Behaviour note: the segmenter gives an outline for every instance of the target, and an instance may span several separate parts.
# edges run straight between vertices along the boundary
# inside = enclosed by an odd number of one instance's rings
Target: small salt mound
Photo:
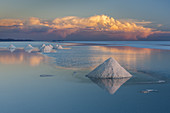
[[[16,49],[16,47],[12,44],[7,48],[10,49]]]
[[[110,58],[108,59],[103,63],[100,65],[87,75],[88,77],[97,78],[122,78],[131,77],[133,76],[122,67],[120,65],[115,59],[111,58]]]
[[[26,52],[31,53],[34,47],[33,48],[31,44],[28,44],[24,49]]]
[[[63,49],[63,48],[60,44],[57,49]]]
[[[31,44],[29,44],[23,49],[28,50],[35,48],[34,47],[33,48]]]
[[[48,45],[43,47],[39,50],[42,52],[46,53],[50,53],[52,50],[52,48]]]
[[[53,50],[53,47],[50,43],[49,48],[50,46]]]
[[[43,48],[43,47],[47,45],[44,44],[43,43],[39,49]]]
[[[39,49],[40,51],[47,45],[44,44],[43,43]]]
[[[16,48],[15,46],[11,44],[8,48],[10,51],[10,52],[14,52]]]
[[[60,45],[57,44],[52,48],[57,49],[58,49],[58,46]]]
[[[15,46],[11,44],[8,48],[10,51],[10,52],[14,52],[16,48]]]
[[[24,49],[26,52],[31,53],[34,47],[33,48],[31,44],[28,44]]]

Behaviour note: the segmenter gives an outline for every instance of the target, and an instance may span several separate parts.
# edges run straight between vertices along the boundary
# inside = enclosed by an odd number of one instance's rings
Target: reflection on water
[[[25,49],[25,52],[30,53],[34,50],[32,49]]]
[[[98,65],[103,62],[107,59],[111,57],[115,58],[116,60],[125,66],[126,66],[127,69],[132,69],[132,67],[134,71],[137,63],[137,61],[143,60],[146,58],[150,58],[150,56],[154,51],[159,52],[160,50],[149,49],[145,48],[139,48],[124,46],[85,46],[77,46],[70,50],[58,51],[58,53],[51,56],[56,58],[56,63],[58,67],[69,68],[91,68],[91,70],[95,68]]]
[[[152,66],[154,62],[158,60],[159,64],[163,64],[163,61],[161,59],[161,52],[164,50],[152,49],[144,48],[140,48],[124,46],[75,46],[71,48],[73,49],[67,50],[57,51],[57,53],[52,54],[48,54],[48,56],[56,58],[56,63],[55,61],[56,67],[56,68],[67,69],[72,69],[76,70],[83,69],[92,70],[107,59],[111,57],[115,58],[123,67],[129,71],[134,72],[142,71],[147,69],[150,70],[156,66]]]
[[[127,55],[131,55],[129,54],[133,55],[142,54],[149,55],[150,54],[152,49],[144,48],[138,48],[127,46],[92,46],[95,47],[99,47],[101,51],[105,51],[117,53],[122,53],[122,54],[126,53]],[[159,51],[161,50],[156,50]]]
[[[14,45],[18,48],[12,53],[6,48],[11,44],[5,43],[0,44],[1,48],[0,53],[0,103],[0,113],[75,113],[79,112],[84,113],[109,113],[114,111],[124,113],[138,113],[142,111],[145,113],[170,113],[169,103],[170,99],[169,97],[170,93],[169,91],[170,83],[165,79],[159,79],[155,78],[155,74],[159,74],[161,76],[169,75],[170,71],[169,69],[170,65],[169,61],[170,55],[169,51],[128,47],[117,47],[85,46],[73,46],[69,49],[57,50],[57,53],[44,53],[40,54],[34,51],[30,53],[25,52],[23,48],[29,43],[27,42],[18,42]],[[84,76],[87,74],[94,68],[110,57],[113,57],[124,67],[133,74],[133,78],[117,79],[96,79],[92,78],[91,80]],[[158,93],[153,93],[145,95],[139,92],[145,89],[155,89],[159,91]],[[30,42],[35,47],[39,47],[43,42]],[[51,65],[49,58],[44,55],[52,57],[53,62],[55,57],[55,65]],[[100,87],[108,91],[109,93],[115,95],[109,95],[103,91]],[[132,72],[136,69],[139,69],[143,71]],[[86,70],[82,70],[82,67],[86,67]],[[73,71],[72,68],[78,69]],[[56,69],[52,66],[58,67]],[[170,76],[166,77],[170,78]]]
[[[9,48],[10,53],[11,52],[14,52],[15,50],[15,48]]]
[[[110,94],[114,94],[124,83],[130,79],[130,78],[115,79],[102,79],[92,78],[88,78],[96,84],[103,89],[104,89],[110,93]]]
[[[7,50],[1,50],[0,53],[1,53],[0,56],[0,63],[3,64],[24,64],[22,63],[27,64],[29,64],[31,66],[37,66],[41,63],[46,62],[48,62],[47,57],[41,54],[37,53],[28,53],[23,50],[16,50],[13,52],[12,53]]]
[[[125,66],[125,68],[129,70],[136,71],[137,65],[140,62],[141,63],[145,61],[147,59],[151,59],[151,54],[153,54],[155,52],[160,52],[160,50],[144,48],[138,48],[126,46],[93,46],[90,48],[94,51],[99,51],[104,54],[100,54],[100,57],[96,57],[95,55],[92,59],[95,59],[102,62],[106,60],[107,59],[109,58],[107,57],[112,57],[114,58],[120,63],[124,66]]]

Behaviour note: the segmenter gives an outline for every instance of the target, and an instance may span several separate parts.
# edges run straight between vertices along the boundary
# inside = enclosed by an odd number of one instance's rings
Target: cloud
[[[121,22],[117,20],[114,19],[114,18],[106,16],[107,15],[96,15],[98,16],[94,16],[87,18],[70,17],[61,18],[57,18],[53,21],[53,25],[51,27],[58,29],[73,28],[77,28],[93,30],[100,31],[118,31],[129,32],[142,31],[142,32],[146,30],[152,30],[149,28],[145,28],[141,26],[137,26],[135,23],[125,22]]]
[[[71,29],[71,31],[77,32],[80,31],[104,31],[104,32],[108,31],[114,38],[115,34],[117,37],[119,33],[121,37],[123,35],[121,35],[122,33],[125,38],[133,37],[131,38],[135,39],[137,37],[142,37],[144,38],[153,33],[151,28],[146,28],[142,26],[136,24],[132,22],[122,22],[114,19],[114,18],[106,16],[107,15],[97,15],[87,18],[82,18],[71,16],[72,17],[57,18],[54,20],[52,25],[50,25],[51,28],[56,31],[56,30],[61,29],[59,30],[64,29]],[[128,33],[127,34],[127,35],[124,34]]]
[[[33,17],[32,16],[29,20],[29,25],[42,25],[39,18]]]
[[[132,19],[119,19],[120,22],[125,23],[126,22],[131,23],[135,23],[136,25],[145,26],[152,24],[154,22],[142,20]]]
[[[30,26],[49,26],[48,22],[44,21],[42,22],[39,18],[33,17],[32,16],[29,20],[29,22],[28,22]]]
[[[155,31],[155,29],[147,27],[143,27],[146,25],[152,23],[148,21],[139,21],[131,19],[127,20],[117,20],[112,17],[111,17],[104,15],[97,15],[95,16],[88,17],[86,18],[82,18],[74,16],[70,16],[62,18],[57,18],[51,21],[49,19],[48,21],[39,19],[40,18],[32,17],[27,20],[13,19],[1,19],[0,22],[0,28],[3,29],[3,27],[8,27],[15,26],[16,29],[20,29],[22,31],[20,32],[39,34],[41,31],[41,36],[43,32],[44,34],[45,35],[52,34],[56,37],[53,38],[55,39],[63,37],[63,39],[67,40],[71,40],[75,35],[77,37],[73,39],[80,40],[82,40],[81,37],[91,37],[95,36],[95,41],[97,37],[102,37],[100,36],[106,37],[102,39],[104,39],[108,38],[108,40],[115,40],[113,39],[120,40],[137,40],[140,38],[146,38],[151,35],[155,33],[155,32],[158,33],[158,31]]]
[[[22,26],[23,25],[23,21],[19,19],[1,19],[0,22],[0,26],[8,27],[13,26]]]

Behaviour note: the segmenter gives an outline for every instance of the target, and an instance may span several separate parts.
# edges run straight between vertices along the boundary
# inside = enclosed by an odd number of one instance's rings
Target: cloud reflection
[[[74,70],[79,69],[88,69],[92,70],[97,66],[102,63],[107,59],[111,57],[115,58],[122,66],[128,70],[136,71],[136,67],[137,63],[140,63],[145,61],[145,58],[150,58],[151,54],[156,51],[160,51],[160,50],[144,48],[140,48],[125,46],[88,46],[88,48],[81,47],[79,46],[84,46],[89,44],[73,44],[77,49],[76,54],[74,51],[70,50],[66,52],[64,51],[59,51],[62,53],[60,57],[60,55],[56,55],[56,62],[55,62],[57,66],[55,67],[57,68],[74,69]],[[62,54],[69,54],[69,57],[63,57]],[[82,52],[82,51],[86,53],[81,56]],[[88,54],[87,52],[88,50]],[[79,57],[80,56],[82,57]]]
[[[101,56],[100,57],[96,56],[97,55],[91,56],[90,60],[97,60],[95,61],[101,63],[103,62],[110,57],[112,57],[116,59],[122,66],[128,70],[137,71],[137,63],[145,62],[146,57],[147,58],[150,58],[152,53],[156,52],[157,50],[158,52],[161,50],[155,49],[144,48],[140,48],[125,46],[91,46],[91,50],[101,52],[103,53],[99,55]],[[93,69],[95,68],[94,66]]]
[[[43,54],[33,53],[28,53],[23,50],[17,50],[11,53],[11,52],[4,50],[2,51],[1,49],[0,59],[0,63],[3,64],[24,64],[32,66],[39,66],[41,63],[48,62],[47,56],[41,55]]]

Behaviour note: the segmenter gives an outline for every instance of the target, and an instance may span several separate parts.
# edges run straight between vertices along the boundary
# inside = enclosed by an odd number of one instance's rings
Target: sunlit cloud
[[[31,17],[29,20],[29,24],[32,25],[42,25],[39,18]]]
[[[48,22],[44,21],[42,22],[39,18],[33,17],[32,16],[29,20],[29,25],[33,25],[37,26],[35,25],[40,26],[49,26]]]
[[[146,37],[152,33],[152,29],[150,28],[146,28],[142,26],[139,26],[134,23],[126,22],[121,22],[111,17],[109,17],[105,15],[98,15],[87,18],[71,17],[60,18],[56,18],[53,22],[53,25],[50,26],[54,29],[79,29],[74,31],[78,31],[80,30],[91,31],[107,31],[112,32],[113,36],[114,36],[115,33],[117,37],[117,33],[121,33],[122,34],[126,33],[129,35],[126,37],[132,36],[133,38],[138,36],[141,37]]]
[[[0,22],[0,26],[4,26],[8,27],[13,26],[22,26],[23,25],[23,21],[19,19],[1,19]]]
[[[135,19],[123,20],[124,19],[117,20],[112,17],[111,17],[104,15],[98,15],[89,17],[85,18],[82,18],[74,16],[70,16],[62,18],[57,18],[51,21],[49,20],[44,20],[34,17],[29,18],[28,20],[14,19],[1,19],[0,22],[0,27],[2,30],[4,26],[5,27],[9,29],[15,29],[15,28],[21,32],[27,34],[34,33],[34,35],[37,34],[37,35],[41,33],[41,35],[49,35],[53,34],[55,40],[59,37],[68,40],[66,39],[72,40],[73,37],[76,40],[81,40],[81,37],[91,37],[95,36],[94,40],[95,39],[100,36],[107,37],[109,41],[110,40],[137,40],[140,38],[147,38],[147,37],[156,33],[163,33],[162,31],[158,31],[152,28],[146,27],[145,26],[152,23],[153,22],[141,20],[143,21],[141,21],[133,20]],[[93,38],[90,39],[93,40]],[[77,38],[74,37],[76,36]]]
[[[152,24],[154,22],[142,20],[132,19],[119,19],[120,22],[125,23],[126,22],[131,23],[135,23],[137,25],[144,26]]]

